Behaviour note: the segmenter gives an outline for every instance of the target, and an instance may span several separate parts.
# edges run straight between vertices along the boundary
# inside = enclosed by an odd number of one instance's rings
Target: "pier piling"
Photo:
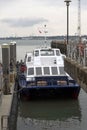
[[[2,89],[3,87],[2,91],[3,95],[2,93],[2,100],[0,106],[0,130],[6,129],[11,130],[15,130],[16,128],[17,111],[17,106],[18,108],[17,102],[18,104],[17,96],[17,92],[16,94],[17,88],[16,90],[17,86],[15,83],[15,82],[16,66],[15,68],[16,64],[16,43],[12,43],[10,44],[3,44],[2,47],[2,57],[3,73],[3,84]],[[12,60],[12,65],[11,63]]]
[[[7,44],[3,44],[2,47],[2,57],[3,71],[4,82],[3,85],[3,92],[4,94],[8,94],[10,90],[10,66],[9,68],[10,62],[10,54],[9,45]]]
[[[14,65],[13,66],[13,71],[15,69],[16,61],[16,42],[11,42],[10,45],[10,64]]]

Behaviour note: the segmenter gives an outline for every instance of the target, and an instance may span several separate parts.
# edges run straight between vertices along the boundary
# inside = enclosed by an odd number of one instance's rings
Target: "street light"
[[[69,5],[71,1],[72,0],[67,0],[63,1],[66,2],[67,10],[67,46],[69,42],[69,37],[68,39],[69,35]]]

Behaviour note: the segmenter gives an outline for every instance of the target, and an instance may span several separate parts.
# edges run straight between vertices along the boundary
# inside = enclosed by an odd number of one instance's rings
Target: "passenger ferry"
[[[77,99],[79,94],[80,88],[80,87],[76,82],[76,81],[71,78],[64,70],[64,59],[66,56],[62,54],[61,55],[60,49],[53,48],[47,47],[43,47],[45,48],[40,48],[36,49],[31,53],[26,53],[24,61],[24,64],[26,67],[25,71],[20,73],[19,76],[18,81],[19,85],[20,95],[21,99],[23,97],[33,98],[40,97],[46,98],[44,97],[53,97],[51,98],[58,97],[69,97]]]

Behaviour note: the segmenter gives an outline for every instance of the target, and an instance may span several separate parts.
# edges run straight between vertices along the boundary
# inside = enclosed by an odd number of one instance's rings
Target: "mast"
[[[45,45],[47,42],[47,35],[46,34],[48,33],[46,27],[48,26],[44,25],[44,29],[45,39]]]

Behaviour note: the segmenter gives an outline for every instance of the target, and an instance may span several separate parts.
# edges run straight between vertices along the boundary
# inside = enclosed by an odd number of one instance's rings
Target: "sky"
[[[67,23],[66,20],[67,16],[66,7],[66,3],[63,1],[65,0],[0,0],[0,37],[19,36],[39,36],[46,35],[44,34],[45,30],[47,33],[45,33],[50,36],[62,35],[66,35],[66,31],[67,27],[66,28]],[[78,0],[72,0],[72,2],[70,2],[69,11],[69,35],[74,35],[78,33],[77,29],[78,27]],[[87,0],[81,0],[81,34],[84,35],[86,34],[87,36]]]

